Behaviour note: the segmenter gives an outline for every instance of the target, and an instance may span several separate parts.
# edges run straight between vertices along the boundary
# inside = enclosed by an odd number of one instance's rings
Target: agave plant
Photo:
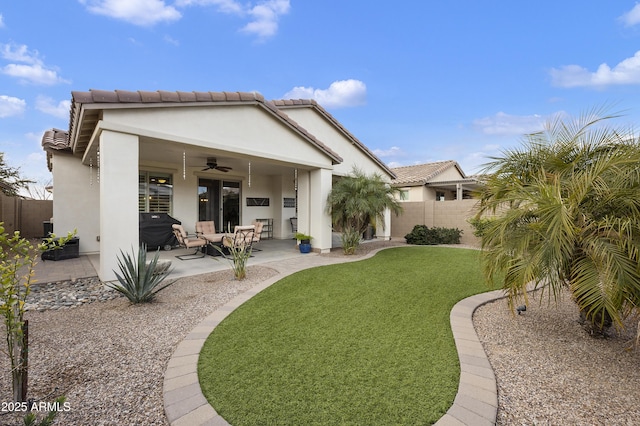
[[[137,303],[150,302],[158,292],[166,288],[175,282],[175,280],[160,286],[160,285],[167,277],[171,271],[167,265],[158,265],[159,253],[159,249],[156,253],[153,259],[148,263],[146,259],[147,251],[147,247],[143,244],[138,251],[137,262],[135,252],[132,254],[125,254],[121,249],[118,264],[121,273],[114,271],[119,283],[107,283],[107,286],[121,293],[128,298],[130,302]]]

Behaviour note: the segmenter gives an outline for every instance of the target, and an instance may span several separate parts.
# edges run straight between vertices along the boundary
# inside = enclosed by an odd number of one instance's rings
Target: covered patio
[[[137,92],[92,90],[88,92],[73,92],[69,132],[53,129],[44,133],[42,145],[48,154],[49,167],[54,175],[54,232],[62,236],[76,228],[80,239],[80,253],[91,255],[100,278],[104,281],[113,281],[119,250],[128,251],[140,244],[138,212],[166,213],[181,222],[188,233],[194,233],[196,221],[215,220],[217,232],[224,232],[236,225],[248,225],[257,220],[267,221],[269,237],[275,240],[290,240],[293,236],[290,219],[296,217],[299,231],[313,236],[314,251],[326,254],[333,246],[331,219],[326,209],[326,199],[334,180],[347,175],[354,165],[369,173],[379,173],[390,180],[395,176],[379,159],[315,101],[267,101],[257,92]],[[390,216],[380,228],[387,230],[378,237],[389,238]]]

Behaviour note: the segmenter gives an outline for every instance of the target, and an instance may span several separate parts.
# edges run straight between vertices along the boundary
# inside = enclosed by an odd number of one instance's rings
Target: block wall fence
[[[27,238],[40,238],[44,236],[44,229],[43,222],[50,220],[53,214],[53,200],[29,200],[16,197],[10,197],[0,193],[0,221],[4,223],[5,232],[12,234],[16,231],[20,231],[22,237]]]
[[[461,243],[480,247],[480,240],[473,235],[473,228],[466,220],[475,215],[478,201],[471,199],[459,200],[437,201],[433,200],[421,202],[401,202],[404,211],[399,217],[392,214],[391,227],[391,233],[393,238],[401,238],[410,233],[415,225],[425,225],[431,228],[432,227],[457,228],[463,231],[461,239]]]

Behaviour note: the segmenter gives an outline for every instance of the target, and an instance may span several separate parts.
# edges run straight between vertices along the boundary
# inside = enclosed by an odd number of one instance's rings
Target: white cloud
[[[26,102],[22,99],[17,98],[4,95],[0,95],[0,118],[3,118],[22,114],[25,110],[26,106]]]
[[[152,26],[161,22],[172,22],[181,19],[182,13],[176,8],[182,8],[190,6],[198,6],[202,7],[213,6],[218,12],[248,18],[249,22],[242,27],[240,31],[258,36],[261,41],[275,35],[278,29],[279,16],[289,13],[290,7],[290,0],[265,0],[245,4],[236,0],[177,0],[171,5],[163,0],[78,0],[91,13],[105,16],[142,26]]]
[[[274,35],[278,29],[278,20],[280,15],[287,14],[290,8],[290,0],[270,0],[257,5],[250,9],[248,13],[254,19],[243,27],[241,31],[257,35],[260,39],[265,39]]]
[[[193,5],[200,6],[208,6],[210,5],[217,6],[218,11],[225,13],[238,14],[240,15],[244,13],[244,9],[242,5],[238,2],[233,0],[177,0],[175,4],[178,6],[189,6]]]
[[[42,64],[42,60],[38,57],[40,56],[38,51],[29,51],[28,46],[24,45],[6,44],[2,44],[1,47],[0,53],[3,59],[10,61],[17,62],[21,62],[31,64]]]
[[[295,87],[283,96],[284,99],[314,99],[321,105],[326,108],[333,108],[350,107],[362,105],[366,104],[366,85],[362,81],[351,79],[333,82],[328,89],[315,89],[312,87],[302,87],[304,86]]]
[[[391,148],[385,150],[381,149],[377,149],[373,150],[373,152],[377,157],[381,158],[394,157],[402,156],[405,154],[404,153],[401,148],[396,146],[392,146]]]
[[[640,23],[640,4],[636,4],[630,11],[626,13],[619,17],[619,20],[627,27],[636,25],[636,24]]]
[[[481,173],[486,166],[491,160],[489,157],[499,155],[498,149],[492,149],[490,150],[485,150],[477,152],[471,152],[464,156],[458,162],[463,169],[466,175],[469,176],[476,174]]]
[[[483,133],[487,135],[497,135],[502,136],[523,135],[542,130],[545,123],[545,119],[539,115],[517,116],[507,114],[503,112],[499,112],[493,116],[481,118],[473,121],[473,125]]]
[[[57,72],[51,69],[45,69],[41,64],[33,65],[13,64],[9,64],[2,69],[2,73],[20,79],[20,82],[44,85],[52,85],[60,83],[65,83],[69,82],[57,76]]]
[[[175,6],[215,6],[218,12],[236,15],[243,17],[247,17],[251,20],[240,31],[257,36],[263,40],[277,34],[279,17],[288,13],[290,9],[290,0],[264,0],[256,4],[252,4],[244,5],[238,1],[232,0],[177,0]]]
[[[611,85],[640,84],[640,51],[637,51],[633,57],[625,59],[612,68],[605,63],[601,64],[595,72],[591,72],[586,68],[576,65],[568,65],[555,70],[555,68],[550,71],[552,82],[555,86],[571,88],[572,87],[600,87]]]
[[[1,13],[0,16],[0,28],[3,28],[5,26],[4,21],[3,15]]]
[[[36,99],[36,109],[50,115],[63,119],[69,118],[70,106],[71,103],[70,100],[65,100],[61,101],[56,105],[54,99],[44,96],[38,96]]]
[[[88,11],[95,14],[102,15],[121,20],[137,25],[144,26],[151,26],[161,22],[168,22],[175,21],[181,18],[181,14],[175,7],[168,5],[162,0],[78,0],[81,4],[85,5]]]
[[[11,63],[4,66],[1,70],[2,73],[19,79],[22,83],[27,83],[45,85],[52,85],[62,83],[69,83],[68,81],[60,77],[55,69],[45,65],[40,57],[38,51],[29,51],[27,45],[1,44],[0,54],[3,59],[14,62],[21,62],[21,64]]]

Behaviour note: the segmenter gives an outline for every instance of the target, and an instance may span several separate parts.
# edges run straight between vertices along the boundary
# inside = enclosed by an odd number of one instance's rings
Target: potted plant
[[[311,250],[311,246],[310,241],[312,238],[311,236],[300,232],[296,232],[295,237],[299,242],[299,249],[301,253],[309,253]]]

